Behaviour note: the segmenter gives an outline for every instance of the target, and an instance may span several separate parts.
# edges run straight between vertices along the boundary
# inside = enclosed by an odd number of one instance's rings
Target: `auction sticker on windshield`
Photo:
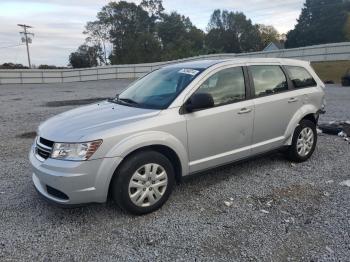
[[[182,69],[178,72],[181,73],[186,74],[194,76],[198,74],[199,72],[198,70],[190,69]]]

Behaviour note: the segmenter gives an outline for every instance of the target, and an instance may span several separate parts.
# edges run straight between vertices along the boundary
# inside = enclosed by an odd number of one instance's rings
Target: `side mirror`
[[[192,112],[198,110],[205,109],[209,108],[214,107],[214,101],[212,95],[211,95],[207,93],[196,93],[187,101],[185,107],[187,112]]]

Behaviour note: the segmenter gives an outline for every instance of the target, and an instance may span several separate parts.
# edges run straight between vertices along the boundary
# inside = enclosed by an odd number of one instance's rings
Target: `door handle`
[[[237,113],[240,114],[244,114],[249,113],[253,110],[248,108],[243,108]]]
[[[296,98],[292,98],[288,100],[288,104],[289,103],[297,102],[299,100]]]

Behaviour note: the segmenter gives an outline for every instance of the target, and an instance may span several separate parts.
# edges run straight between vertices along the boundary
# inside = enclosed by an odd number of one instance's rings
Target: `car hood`
[[[40,125],[38,131],[38,135],[52,141],[61,142],[77,142],[84,141],[84,138],[99,132],[138,121],[158,115],[161,110],[155,110],[138,108],[121,105],[106,101],[102,102],[77,108],[57,115],[49,119]]]

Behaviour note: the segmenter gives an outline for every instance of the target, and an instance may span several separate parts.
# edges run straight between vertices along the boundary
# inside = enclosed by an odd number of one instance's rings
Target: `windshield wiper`
[[[131,99],[127,98],[120,98],[118,94],[117,96],[113,98],[109,98],[108,101],[109,102],[115,103],[118,104],[136,105],[139,105],[139,103]]]
[[[135,101],[131,99],[127,98],[118,98],[117,101],[121,101],[127,103],[127,104],[131,104],[138,105],[138,102]]]
[[[117,103],[118,98],[116,97],[114,98],[108,98],[107,101],[113,103]]]

